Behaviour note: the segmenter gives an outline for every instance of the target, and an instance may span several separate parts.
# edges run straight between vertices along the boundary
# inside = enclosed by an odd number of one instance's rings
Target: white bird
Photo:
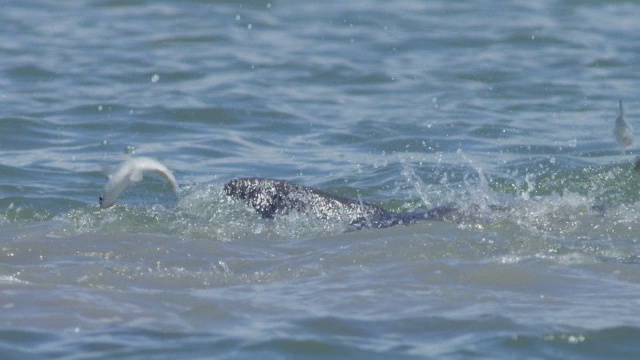
[[[164,165],[155,159],[147,157],[135,157],[124,161],[116,171],[108,176],[108,180],[104,187],[103,191],[99,198],[99,203],[101,208],[107,208],[114,205],[119,195],[128,187],[133,184],[142,180],[144,173],[150,172],[162,176],[171,186],[173,191],[177,193],[178,186],[174,176],[170,170]]]
[[[619,117],[616,120],[615,125],[614,134],[617,141],[623,148],[625,151],[627,146],[631,145],[633,138],[632,130],[630,126],[626,122],[624,119],[624,111],[621,99],[619,103],[620,111]]]

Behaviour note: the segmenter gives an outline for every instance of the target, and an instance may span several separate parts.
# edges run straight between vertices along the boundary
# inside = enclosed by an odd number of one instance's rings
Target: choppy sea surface
[[[640,129],[640,3],[636,1],[299,1],[149,1],[89,0],[85,1],[3,1],[0,22],[0,359],[199,358],[251,359],[312,358],[637,358],[640,354],[640,175],[635,168],[638,141],[623,150],[612,134],[620,100],[624,102],[626,120]],[[246,175],[279,178],[377,204],[396,212],[453,204],[474,214],[466,219],[355,231],[345,224],[296,213],[265,220],[244,204],[222,194],[225,181]],[[176,194],[160,179],[150,176],[124,192],[115,207],[100,210],[97,201],[108,171],[130,156],[152,156],[173,170],[181,187]]]

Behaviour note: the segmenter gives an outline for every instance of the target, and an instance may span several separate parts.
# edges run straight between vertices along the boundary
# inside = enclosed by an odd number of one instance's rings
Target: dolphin
[[[331,194],[317,189],[292,183],[285,180],[262,178],[239,178],[227,182],[224,186],[224,193],[233,198],[243,200],[264,218],[269,219],[295,211],[328,220],[345,220],[356,229],[369,228],[383,228],[402,224],[406,225],[421,221],[432,220],[459,220],[460,214],[456,208],[451,206],[439,206],[426,211],[406,212],[398,213],[389,211],[380,206]],[[99,199],[100,208],[107,208],[114,205],[118,197],[125,189],[133,184],[142,180],[144,173],[151,172],[159,175],[169,183],[174,191],[178,190],[178,186],[174,176],[169,169],[157,160],[147,157],[135,157],[124,161],[120,166],[109,178]]]
[[[404,212],[398,213],[389,211],[376,205],[335,195],[313,188],[292,183],[285,180],[262,178],[241,178],[232,180],[225,184],[224,190],[227,195],[235,198],[244,200],[264,218],[272,218],[278,215],[284,215],[293,210],[327,220],[345,220],[356,229],[369,228],[384,228],[397,225],[406,225],[421,221],[434,220],[456,220],[460,215],[456,207],[450,206],[438,206],[426,211]]]

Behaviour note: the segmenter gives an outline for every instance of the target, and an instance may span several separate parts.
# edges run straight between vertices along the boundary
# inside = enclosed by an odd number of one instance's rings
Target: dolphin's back
[[[372,227],[380,228],[403,224],[409,224],[420,221],[429,220],[442,220],[456,210],[449,207],[438,207],[425,212],[392,213],[379,206],[334,195],[312,188],[291,183],[283,180],[260,178],[242,178],[230,181],[224,186],[224,190],[227,195],[244,200],[265,218],[272,218],[279,214],[286,214],[293,210],[313,215],[319,218],[331,220],[346,220],[357,228]]]
[[[389,213],[384,209],[378,206],[345,198],[327,193],[316,189],[291,183],[283,180],[259,178],[243,178],[230,181],[224,187],[226,194],[244,200],[265,218],[271,218],[279,214],[286,214],[293,210],[314,215],[323,219],[348,219],[353,223],[360,221],[374,221],[378,219],[388,217]]]

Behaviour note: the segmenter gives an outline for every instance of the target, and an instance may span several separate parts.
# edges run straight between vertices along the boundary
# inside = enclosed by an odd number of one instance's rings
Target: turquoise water
[[[627,121],[638,126],[640,3],[633,1],[554,1],[505,3],[496,1],[308,2],[278,1],[27,1],[2,4],[0,27],[0,358],[471,358],[636,358],[640,353],[640,259],[640,176],[634,168],[637,143],[623,151],[612,134],[620,99],[625,103]],[[265,221],[245,205],[222,194],[225,181],[242,176],[276,177],[405,212],[454,203],[469,215],[460,222],[433,222],[376,230],[350,231],[349,225],[295,214]],[[124,192],[115,208],[99,209],[98,196],[105,182],[105,171],[136,155],[156,157],[173,170],[181,186],[177,194],[153,175]]]

